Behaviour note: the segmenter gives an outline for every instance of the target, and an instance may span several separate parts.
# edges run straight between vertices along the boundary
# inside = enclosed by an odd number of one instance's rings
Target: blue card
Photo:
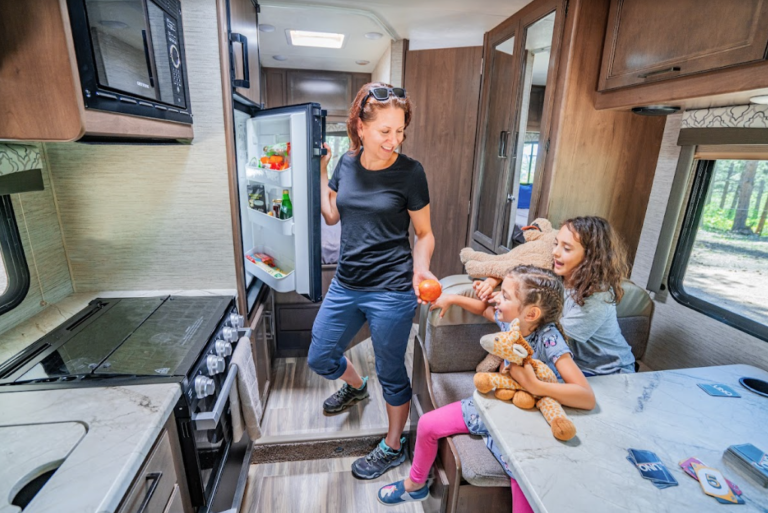
[[[729,397],[740,398],[741,396],[734,390],[728,386],[723,384],[699,384],[697,385],[711,396],[722,397]]]
[[[655,486],[662,489],[671,486],[675,486],[679,484],[656,454],[651,451],[633,449],[629,448],[628,453],[627,460],[634,464],[641,474],[643,478],[650,480]]]

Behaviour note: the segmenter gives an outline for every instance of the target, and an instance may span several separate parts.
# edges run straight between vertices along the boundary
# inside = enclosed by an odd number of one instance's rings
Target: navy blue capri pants
[[[343,353],[366,320],[369,324],[375,357],[376,372],[382,387],[385,401],[392,406],[400,406],[411,400],[412,392],[405,365],[405,354],[415,311],[418,302],[414,291],[360,291],[343,288],[334,278],[313,325],[308,361],[310,369],[329,380],[338,379],[347,369],[347,360]]]

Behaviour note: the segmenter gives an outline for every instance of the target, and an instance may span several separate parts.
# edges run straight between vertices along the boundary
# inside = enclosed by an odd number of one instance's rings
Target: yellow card
[[[692,463],[692,468],[696,474],[699,482],[705,494],[734,503],[740,502],[728,485],[723,475],[718,470],[695,463]]]

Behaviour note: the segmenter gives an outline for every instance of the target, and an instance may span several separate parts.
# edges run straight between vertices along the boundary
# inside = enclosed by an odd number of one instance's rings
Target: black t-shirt
[[[429,204],[429,195],[426,175],[420,163],[401,154],[390,167],[375,171],[366,170],[360,163],[360,157],[343,154],[328,185],[337,193],[336,204],[340,215],[341,229],[340,254],[336,277],[344,287],[355,290],[375,290],[406,291],[412,289],[413,263],[409,238],[410,217],[407,210],[418,211]]]

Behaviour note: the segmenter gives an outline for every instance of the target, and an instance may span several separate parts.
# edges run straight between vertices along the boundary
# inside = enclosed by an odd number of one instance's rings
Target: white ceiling
[[[260,0],[261,10],[259,23],[276,26],[276,31],[269,33],[260,32],[260,53],[262,66],[301,69],[315,69],[371,73],[393,39],[408,39],[411,50],[475,46],[483,45],[483,35],[530,2],[531,0],[379,0],[364,3],[357,0]],[[347,36],[342,49],[326,49],[294,47],[288,44],[285,33],[286,29],[293,29],[343,33]],[[385,36],[378,40],[368,40],[363,35],[368,32],[379,32]],[[369,64],[364,66],[356,65],[355,60],[369,60]],[[273,55],[282,55],[288,59],[281,62],[273,59]]]

